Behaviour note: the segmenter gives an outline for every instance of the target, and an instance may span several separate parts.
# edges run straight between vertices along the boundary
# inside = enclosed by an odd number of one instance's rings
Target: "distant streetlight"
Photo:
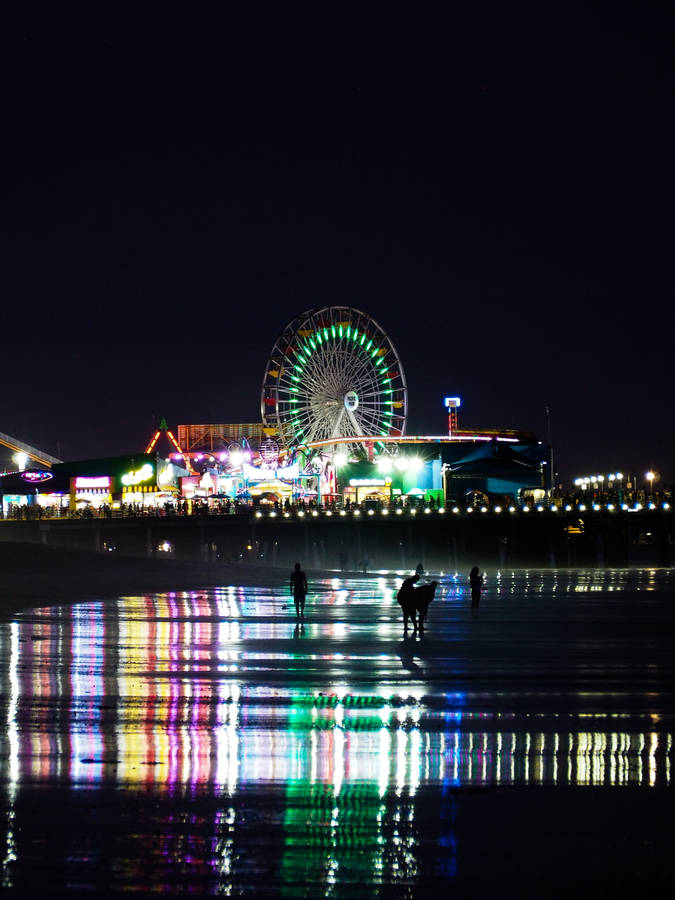
[[[16,463],[20,471],[24,471],[26,467],[29,458],[27,454],[23,451],[19,451],[14,454],[13,459]]]
[[[649,490],[652,494],[653,483],[656,478],[656,473],[650,470],[645,474],[645,477],[649,483]]]

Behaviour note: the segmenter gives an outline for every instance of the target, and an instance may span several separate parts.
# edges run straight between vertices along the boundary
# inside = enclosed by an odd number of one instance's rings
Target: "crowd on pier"
[[[200,497],[188,499],[177,498],[169,500],[158,506],[133,503],[122,503],[114,508],[108,502],[94,508],[90,503],[80,504],[74,509],[68,506],[15,505],[5,518],[13,520],[74,519],[84,520],[183,517],[199,516],[210,517],[236,516],[241,517],[324,515],[448,513],[539,511],[583,512],[593,510],[670,509],[673,491],[666,485],[660,490],[651,492],[623,490],[589,491],[577,490],[561,493],[548,500],[525,497],[516,501],[508,497],[490,498],[473,495],[470,499],[449,499],[443,503],[434,497],[412,496],[397,497],[388,502],[378,499],[368,499],[359,503],[332,498],[320,503],[314,498],[289,499],[261,502],[254,498],[237,499]]]

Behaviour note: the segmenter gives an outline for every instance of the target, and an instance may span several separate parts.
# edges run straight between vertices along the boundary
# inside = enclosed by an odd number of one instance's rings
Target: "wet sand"
[[[474,897],[492,891],[522,896],[670,896],[675,875],[672,853],[673,745],[675,702],[675,578],[673,570],[634,570],[489,573],[479,614],[472,617],[465,579],[444,576],[424,634],[403,633],[394,575],[313,579],[305,621],[297,622],[284,581],[244,585],[234,580],[194,590],[136,592],[46,608],[23,608],[0,627],[0,684],[6,727],[0,752],[2,877],[7,896],[184,893],[292,897]]]

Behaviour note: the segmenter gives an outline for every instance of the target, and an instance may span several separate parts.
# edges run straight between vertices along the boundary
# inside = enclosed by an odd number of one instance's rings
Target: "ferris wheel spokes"
[[[395,348],[380,326],[362,312],[346,307],[329,307],[308,311],[291,322],[275,343],[263,382],[261,408],[264,423],[276,427],[286,443],[355,437],[354,447],[363,446],[363,438],[402,434],[405,430],[407,390],[403,373]]]

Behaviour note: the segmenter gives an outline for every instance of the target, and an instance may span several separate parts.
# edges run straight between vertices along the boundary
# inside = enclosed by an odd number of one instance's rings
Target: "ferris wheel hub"
[[[344,405],[345,409],[349,412],[355,412],[359,405],[359,399],[358,395],[356,391],[350,390],[345,394],[344,401]]]

